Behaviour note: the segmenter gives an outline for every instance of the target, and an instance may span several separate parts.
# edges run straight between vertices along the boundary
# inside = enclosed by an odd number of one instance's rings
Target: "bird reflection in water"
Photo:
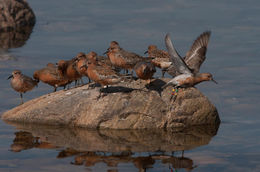
[[[11,148],[10,150],[14,152],[21,152],[22,150],[33,149],[31,148],[48,149],[53,149],[57,148],[57,147],[45,141],[42,141],[40,137],[35,137],[29,132],[24,131],[20,131],[15,133],[15,139],[13,141],[13,145],[12,143]]]
[[[92,167],[101,162],[106,164],[110,168],[117,168],[119,163],[131,163],[141,172],[145,172],[147,169],[152,168],[156,161],[160,161],[162,164],[169,165],[169,171],[175,171],[179,169],[186,169],[186,171],[191,171],[198,166],[193,166],[193,162],[190,158],[184,157],[183,152],[181,157],[176,157],[172,155],[165,155],[165,153],[160,153],[156,152],[152,154],[145,156],[136,156],[134,152],[128,151],[123,151],[119,153],[115,153],[92,151],[78,151],[72,148],[67,148],[60,151],[57,156],[58,159],[70,157],[74,156],[74,160],[70,163],[73,165],[83,165],[87,167]],[[21,152],[22,150],[26,150],[34,148],[43,149],[58,149],[59,147],[47,142],[48,138],[42,138],[33,136],[30,132],[23,131],[15,132],[15,137],[11,146],[11,151],[16,152]],[[109,169],[109,171],[118,171],[113,169]]]
[[[21,130],[21,131],[15,133],[15,137],[11,146],[11,151],[18,152],[34,148],[43,149],[53,149],[58,152],[57,159],[67,159],[72,166],[81,166],[90,170],[96,169],[100,163],[104,165],[107,171],[118,171],[126,164],[139,171],[154,170],[164,168],[164,171],[193,171],[197,166],[192,159],[184,156],[184,150],[190,150],[202,145],[206,145],[210,142],[211,138],[217,134],[218,126],[199,126],[180,130],[168,131],[151,130],[147,131],[126,130],[122,131],[114,130],[89,130],[78,128],[71,128],[55,126],[34,125],[15,123],[11,123],[15,126]]]

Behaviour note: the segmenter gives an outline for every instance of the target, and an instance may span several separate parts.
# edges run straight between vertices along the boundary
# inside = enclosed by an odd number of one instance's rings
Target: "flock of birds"
[[[156,70],[155,66],[162,70],[162,78],[166,72],[174,77],[161,88],[164,88],[170,85],[174,86],[176,90],[180,87],[191,87],[203,81],[215,81],[210,73],[199,73],[200,66],[204,62],[211,31],[206,31],[201,34],[193,43],[189,51],[187,52],[185,57],[180,56],[174,47],[170,38],[169,34],[166,35],[165,42],[168,52],[163,50],[157,49],[157,46],[153,45],[148,46],[148,50],[144,54],[148,53],[149,57],[143,57],[135,53],[127,51],[119,46],[118,42],[114,41],[111,42],[109,47],[105,53],[108,57],[99,56],[94,52],[89,52],[88,54],[80,53],[75,57],[67,61],[63,60],[59,60],[56,64],[48,63],[47,66],[39,70],[35,71],[32,78],[22,74],[20,70],[14,70],[8,79],[11,79],[11,85],[14,90],[20,93],[21,100],[23,104],[23,93],[31,90],[41,81],[54,87],[54,91],[56,91],[57,87],[65,87],[74,81],[75,81],[75,85],[80,82],[83,84],[82,77],[85,76],[102,86],[106,86],[116,84],[124,80],[125,77],[129,77],[129,75],[124,75],[119,73],[122,68],[128,73],[128,70],[132,71],[130,76],[133,76],[133,69],[135,72],[137,77],[144,80],[149,84]]]

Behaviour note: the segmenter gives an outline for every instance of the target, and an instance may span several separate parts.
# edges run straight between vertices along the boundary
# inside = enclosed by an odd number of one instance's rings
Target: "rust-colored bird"
[[[66,74],[63,73],[64,69],[63,70],[64,62],[60,61],[62,62],[59,62],[58,66],[48,66],[39,70],[35,71],[33,76],[37,81],[41,81],[50,85],[54,87],[54,92],[56,91],[57,87],[66,86],[69,82],[68,77],[67,79]]]
[[[104,65],[103,65],[96,60],[94,59],[97,59],[97,54],[94,52],[90,52],[87,56],[89,57],[87,58],[92,60],[89,60],[88,59],[87,69],[87,73],[89,78],[94,81],[102,85],[102,87],[119,83],[122,79],[118,74],[118,73],[113,70],[110,66]]]
[[[37,81],[32,79],[32,78],[22,74],[20,70],[14,70],[12,73],[12,75],[8,77],[8,79],[12,78],[11,81],[11,85],[14,90],[20,93],[21,100],[21,104],[23,104],[23,93],[24,93],[31,90],[36,86],[37,86],[38,81],[37,83]]]
[[[168,86],[169,85],[173,85],[176,89],[179,87],[191,87],[201,82],[206,81],[212,81],[216,83],[217,83],[213,78],[212,74],[208,73],[199,73],[200,65],[202,64],[206,57],[206,53],[207,47],[209,41],[210,33],[212,33],[208,31],[203,33],[194,41],[194,42],[190,50],[188,51],[184,60],[181,57],[177,52],[174,47],[170,38],[169,34],[166,35],[165,40],[166,46],[170,55],[170,58],[172,62],[174,67],[179,74],[179,75],[176,76],[166,84],[162,87],[164,88]]]
[[[77,67],[77,63],[76,61],[77,57],[75,58],[74,58],[70,60],[66,61],[64,60],[62,63],[62,67],[67,78],[70,82],[70,83],[74,81],[75,81],[75,86],[77,85],[78,81],[78,80],[82,78],[82,74],[81,76],[80,71],[78,71],[76,65]],[[78,55],[82,55],[81,53]]]
[[[148,47],[148,51],[145,52],[145,54],[148,53],[149,57],[155,58],[154,59],[150,61],[157,67],[162,69],[162,77],[164,77],[164,75],[168,68],[171,66],[172,62],[170,62],[170,57],[168,53],[169,52],[167,52],[163,50],[158,49],[156,45],[149,45]]]
[[[118,42],[114,41],[113,40],[110,44],[110,48],[109,46],[108,51],[105,52],[109,58],[112,64],[116,67],[118,67],[127,70],[132,70],[137,63],[144,60],[144,58],[135,53],[131,52],[129,52],[125,50],[119,46]],[[131,74],[133,74],[132,71]]]
[[[134,69],[138,78],[145,80],[147,80],[147,83],[150,84],[151,80],[151,79],[153,75],[156,71],[156,70],[155,66],[151,63],[150,62],[140,61],[142,62],[138,62],[135,66]]]
[[[79,75],[88,77],[87,72],[87,66],[86,68],[87,62],[87,58],[85,53],[79,53],[76,57],[76,70],[81,74]]]

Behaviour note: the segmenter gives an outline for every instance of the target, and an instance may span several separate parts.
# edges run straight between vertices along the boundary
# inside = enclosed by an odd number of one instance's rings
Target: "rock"
[[[25,103],[6,112],[2,116],[3,120],[27,123],[38,123],[52,125],[59,125],[76,126],[90,128],[130,129],[172,128],[177,127],[186,127],[194,125],[202,125],[207,124],[214,125],[218,125],[220,121],[216,108],[209,101],[197,88],[193,88],[180,89],[176,98],[170,100],[172,87],[161,90],[161,86],[165,84],[169,79],[155,79],[147,90],[144,81],[140,80],[129,82],[124,82],[106,89],[102,89],[107,95],[100,97],[99,88],[90,88],[90,84],[64,91],[63,90],[36,98]]]
[[[0,31],[6,31],[17,30],[20,28],[30,26],[34,26],[35,22],[36,21],[35,16],[32,10],[29,6],[27,2],[24,0],[0,0],[0,24],[1,26]]]
[[[5,50],[11,48],[17,48],[23,46],[25,43],[29,38],[36,20],[33,12],[26,1],[22,0],[0,0],[0,50],[3,49]]]

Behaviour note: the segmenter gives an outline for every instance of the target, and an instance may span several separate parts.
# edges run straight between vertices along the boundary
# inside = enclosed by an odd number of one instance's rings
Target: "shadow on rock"
[[[106,93],[116,93],[121,92],[128,93],[134,91],[132,90],[136,90],[135,89],[119,86],[110,86],[112,87],[102,88],[100,90],[101,92]]]
[[[144,86],[149,90],[157,91],[161,97],[161,92],[163,91],[162,86],[163,86],[167,83],[166,82],[160,79],[155,79],[149,84],[148,84]]]

